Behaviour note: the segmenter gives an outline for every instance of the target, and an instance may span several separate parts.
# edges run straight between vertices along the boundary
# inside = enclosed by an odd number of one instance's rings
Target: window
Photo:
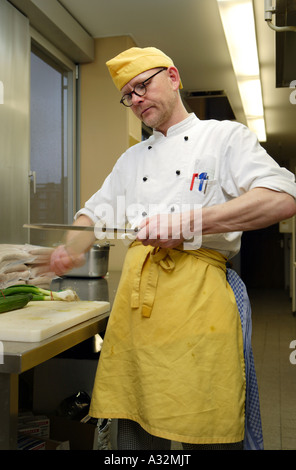
[[[70,69],[59,61],[55,60],[33,45],[31,55],[31,77],[30,118],[30,163],[31,167],[30,208],[30,223],[71,223],[76,208],[74,200],[75,186],[75,114],[75,68]],[[30,237],[30,243],[41,245],[46,245],[61,242],[62,232],[51,233],[31,230]]]

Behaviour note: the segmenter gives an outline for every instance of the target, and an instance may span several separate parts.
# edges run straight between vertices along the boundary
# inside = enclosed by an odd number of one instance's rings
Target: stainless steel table
[[[17,438],[17,425],[19,394],[19,374],[28,370],[56,356],[66,350],[84,341],[105,330],[108,321],[109,311],[92,319],[77,325],[47,339],[37,343],[33,343],[4,341],[0,344],[3,348],[3,359],[0,364],[0,450],[8,450],[16,448]],[[53,281],[51,288],[57,290],[68,287],[75,289],[81,300],[94,300],[109,301],[112,307],[120,277],[121,272],[110,272],[106,277],[97,279],[65,278]]]

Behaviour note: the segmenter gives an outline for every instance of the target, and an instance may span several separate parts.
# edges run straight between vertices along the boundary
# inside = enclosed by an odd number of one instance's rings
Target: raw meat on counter
[[[12,285],[25,284],[33,285],[44,288],[49,288],[52,279],[56,277],[55,273],[49,271],[49,261],[53,248],[38,246],[27,244],[22,245],[14,244],[0,244],[0,289],[3,289]]]

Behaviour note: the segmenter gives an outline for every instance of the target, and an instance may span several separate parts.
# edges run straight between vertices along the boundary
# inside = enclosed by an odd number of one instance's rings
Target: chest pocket
[[[190,162],[187,169],[187,176],[183,186],[182,203],[191,205],[195,204],[203,206],[211,206],[224,201],[225,200],[222,189],[216,175],[217,168],[215,155],[211,154],[205,154],[200,158],[196,158],[196,153],[193,151],[188,159]]]
[[[201,186],[199,179],[195,183],[190,190],[191,183],[186,185],[183,189],[182,202],[184,204],[196,204],[204,206],[211,206],[218,203],[224,200],[222,190],[218,181],[216,180],[205,180]]]

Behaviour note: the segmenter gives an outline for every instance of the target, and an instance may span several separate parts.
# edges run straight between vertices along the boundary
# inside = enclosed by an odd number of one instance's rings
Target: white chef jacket
[[[279,166],[258,143],[257,137],[241,124],[229,121],[199,120],[193,113],[188,118],[170,128],[165,136],[157,131],[148,139],[128,149],[119,159],[100,189],[86,202],[85,207],[76,213],[76,218],[81,214],[88,215],[95,223],[100,219],[108,226],[124,227],[127,223],[135,228],[144,217],[159,213],[180,212],[194,208],[214,205],[229,201],[256,187],[263,187],[288,193],[296,198],[296,188],[294,175],[286,169]],[[202,247],[217,250],[229,258],[233,256],[239,251],[242,231],[202,236]],[[206,175],[206,180],[199,178]]]

